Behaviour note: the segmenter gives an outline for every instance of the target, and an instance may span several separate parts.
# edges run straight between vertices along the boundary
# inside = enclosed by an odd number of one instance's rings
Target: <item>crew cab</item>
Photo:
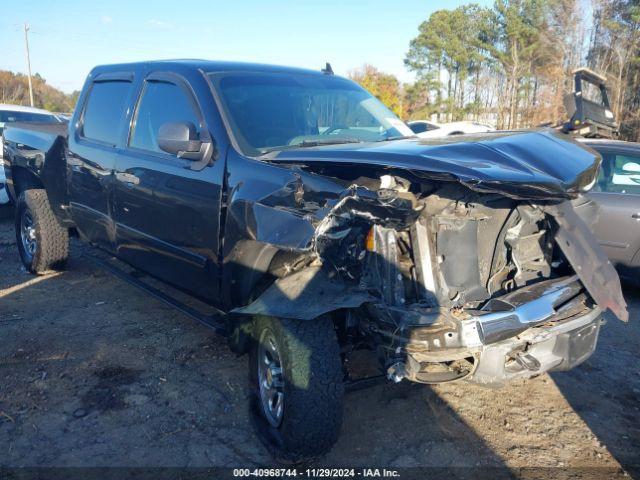
[[[571,204],[594,184],[600,163],[599,155],[561,133],[548,130],[465,135],[436,140],[418,139],[394,114],[360,86],[331,72],[239,63],[185,60],[98,66],[89,74],[69,126],[11,124],[5,131],[4,150],[9,191],[17,200],[16,233],[22,262],[34,274],[63,266],[68,254],[69,235],[75,235],[133,267],[223,311],[225,333],[234,352],[249,352],[251,414],[258,436],[279,460],[299,463],[326,453],[337,439],[342,421],[345,386],[350,380],[347,358],[358,348],[376,353],[381,371],[391,380],[436,383],[457,381],[492,386],[578,365],[594,352],[604,309],[626,321],[628,316],[618,276]]]

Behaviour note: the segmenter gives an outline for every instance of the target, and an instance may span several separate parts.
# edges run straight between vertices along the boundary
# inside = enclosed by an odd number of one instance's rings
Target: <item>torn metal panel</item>
[[[320,266],[311,266],[283,278],[276,280],[260,297],[246,307],[233,309],[231,313],[247,315],[266,315],[284,318],[292,318],[304,320],[310,320],[330,312],[343,308],[356,308],[366,302],[376,300],[372,296],[349,285],[336,276],[330,278],[326,271]]]
[[[602,309],[609,309],[621,320],[627,322],[629,317],[626,303],[623,296],[620,281],[617,273],[586,224],[574,211],[570,202],[565,202],[555,205],[548,205],[542,208],[553,216],[559,228],[556,234],[556,241],[560,248],[571,264],[589,293]]]
[[[330,164],[341,165],[345,168],[378,167],[408,171],[420,178],[435,181],[459,182],[473,190],[486,193],[498,193],[516,199],[542,200],[574,198],[594,184],[601,159],[596,152],[574,141],[568,136],[552,130],[505,132],[450,137],[434,140],[410,139],[391,142],[352,144],[280,151],[267,161],[279,163],[293,163],[310,167]]]
[[[430,243],[427,228],[423,219],[419,219],[412,227],[410,235],[413,257],[416,273],[416,282],[418,286],[418,296],[430,306],[437,306],[436,285],[434,275],[434,268],[433,249]]]

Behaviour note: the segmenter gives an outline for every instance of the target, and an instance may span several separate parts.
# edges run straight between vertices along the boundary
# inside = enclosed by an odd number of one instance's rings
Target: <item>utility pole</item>
[[[29,27],[26,22],[24,25],[24,35],[25,41],[26,55],[28,74],[29,95],[30,97],[30,106],[33,107],[34,105],[34,98],[33,93],[32,80],[29,50],[28,35]]]

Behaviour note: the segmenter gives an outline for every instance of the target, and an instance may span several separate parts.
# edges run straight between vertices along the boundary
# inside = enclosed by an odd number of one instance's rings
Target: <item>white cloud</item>
[[[155,19],[149,19],[147,23],[152,26],[157,28],[164,29],[169,29],[173,28],[173,24],[161,20]]]
[[[108,25],[112,23],[113,22],[113,18],[111,16],[105,15],[103,16],[102,16],[101,20],[104,25]]]

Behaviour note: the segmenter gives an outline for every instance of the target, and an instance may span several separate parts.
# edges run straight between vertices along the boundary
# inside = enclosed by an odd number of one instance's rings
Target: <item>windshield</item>
[[[236,74],[210,74],[216,87],[235,138],[244,154],[254,156],[282,149],[343,143],[380,141],[414,135],[410,129],[377,99],[352,81],[330,75],[323,76],[319,75],[266,73],[251,73],[244,72]]]

